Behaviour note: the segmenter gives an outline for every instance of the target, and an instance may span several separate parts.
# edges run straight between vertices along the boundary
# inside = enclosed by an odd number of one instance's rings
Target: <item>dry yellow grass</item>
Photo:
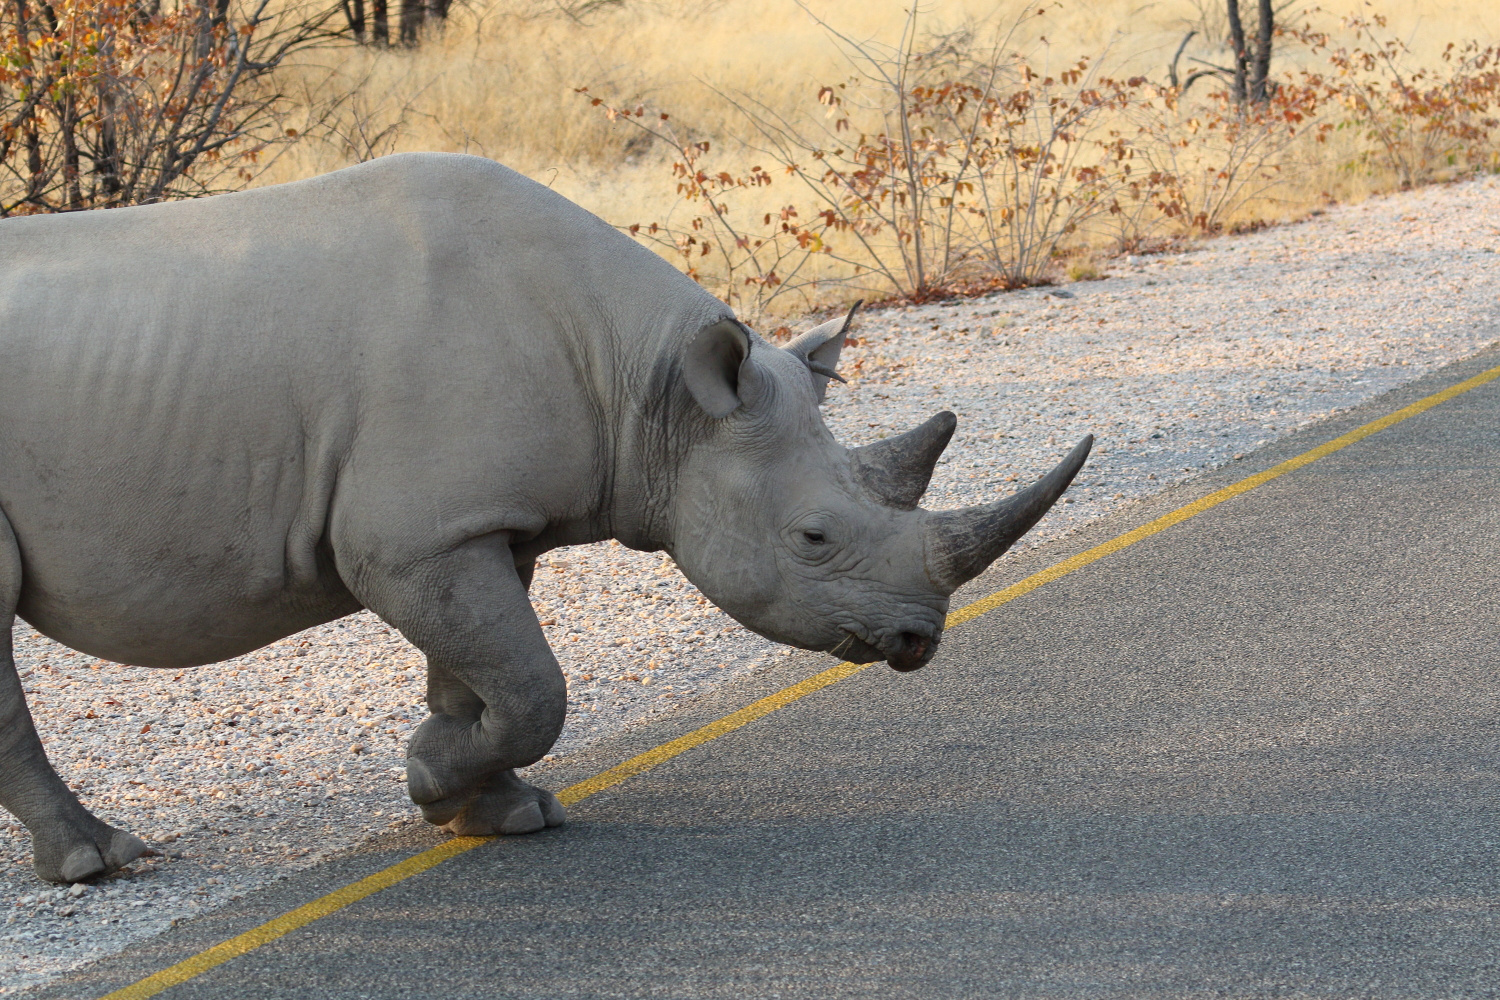
[[[431,34],[417,51],[327,50],[288,70],[280,82],[313,108],[341,94],[345,100],[332,114],[333,132],[290,148],[258,182],[273,183],[323,173],[377,155],[410,149],[479,153],[511,165],[619,225],[663,219],[677,200],[664,154],[629,125],[608,121],[574,90],[580,86],[620,104],[640,103],[666,110],[742,168],[757,157],[738,143],[750,130],[719,92],[742,94],[787,115],[815,111],[818,86],[848,77],[851,67],[812,14],[791,0],[721,0],[707,3],[633,0],[572,20],[540,0],[474,0],[443,32]],[[1209,37],[1219,18],[1220,0],[1173,0],[1152,4],[1114,0],[1071,0],[1027,21],[1018,44],[1059,66],[1081,54],[1097,58],[1115,74],[1137,73],[1165,83],[1165,67],[1185,31],[1197,26]],[[1270,218],[1299,214],[1331,192],[1341,199],[1357,198],[1391,180],[1338,169],[1350,152],[1341,138],[1312,159],[1299,162],[1283,185],[1239,214]],[[1494,39],[1496,17],[1487,5],[1449,0],[1418,0],[1388,9],[1392,32],[1407,40],[1420,59],[1434,61],[1446,42]],[[901,3],[874,4],[859,0],[811,0],[811,12],[852,37],[889,45],[898,41],[906,13]],[[922,8],[921,25],[929,33],[1010,24],[1024,8],[971,0],[938,0]],[[1372,13],[1361,0],[1336,0],[1310,16],[1332,30],[1344,13]],[[774,188],[764,192],[756,209],[778,206],[786,196]],[[1190,51],[1206,58],[1225,58],[1200,40]]]

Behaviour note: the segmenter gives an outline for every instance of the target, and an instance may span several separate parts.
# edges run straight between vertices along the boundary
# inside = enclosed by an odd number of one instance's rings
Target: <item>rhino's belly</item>
[[[38,631],[71,648],[106,660],[148,667],[178,668],[222,661],[243,654],[305,629],[360,610],[360,605],[334,574],[315,584],[251,600],[233,592],[232,580],[185,574],[175,581],[146,578],[124,591],[108,594],[87,587],[70,593],[24,583],[18,613]]]
[[[124,456],[35,449],[32,476],[24,459],[0,471],[0,503],[21,550],[22,586],[17,612],[41,632],[73,648],[108,660],[151,666],[176,667],[224,660],[359,608],[343,583],[323,535],[327,500],[307,487],[297,460],[259,459],[225,447],[212,460],[163,447],[144,447]]]

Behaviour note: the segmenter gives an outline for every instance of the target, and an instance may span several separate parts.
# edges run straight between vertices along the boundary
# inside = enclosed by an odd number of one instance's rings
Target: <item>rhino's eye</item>
[[[835,518],[814,511],[811,515],[800,518],[786,529],[783,537],[792,554],[808,564],[819,565],[836,555],[844,544],[842,540],[844,533]]]

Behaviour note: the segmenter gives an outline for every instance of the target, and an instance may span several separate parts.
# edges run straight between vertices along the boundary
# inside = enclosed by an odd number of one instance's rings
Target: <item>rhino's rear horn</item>
[[[828,380],[848,381],[836,371],[846,335],[862,302],[856,302],[842,319],[830,320],[799,336],[786,345],[785,349],[804,363],[811,374],[815,393],[819,404],[825,402]]]
[[[883,503],[902,510],[915,509],[929,484],[936,462],[949,442],[956,427],[956,417],[951,411],[942,411],[911,431],[852,450],[854,476],[868,491]]]
[[[1085,462],[1094,440],[1091,435],[1080,441],[1057,467],[1029,488],[1009,498],[989,504],[952,511],[937,512],[928,517],[926,546],[927,572],[934,585],[949,593],[980,574],[1041,518],[1069,486]]]

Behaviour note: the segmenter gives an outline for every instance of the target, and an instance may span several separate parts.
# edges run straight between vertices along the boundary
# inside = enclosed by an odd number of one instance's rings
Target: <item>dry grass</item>
[[[677,200],[665,153],[629,124],[608,121],[574,90],[582,86],[618,105],[642,104],[665,110],[738,170],[747,169],[759,155],[740,144],[752,132],[723,94],[744,95],[784,115],[818,113],[817,88],[848,77],[852,68],[809,13],[791,0],[721,0],[715,3],[630,0],[574,20],[539,0],[471,0],[444,32],[430,36],[417,51],[329,50],[287,72],[280,83],[313,105],[347,94],[329,134],[291,148],[258,182],[273,183],[323,173],[376,155],[405,150],[465,151],[495,158],[548,185],[616,224],[667,220]],[[1080,55],[1091,55],[1115,75],[1139,74],[1165,84],[1166,66],[1186,30],[1198,28],[1201,39],[1216,34],[1219,0],[1168,0],[1158,4],[1097,0],[1054,7],[1027,22],[1017,41],[1033,57],[1060,66]],[[1327,199],[1354,200],[1393,184],[1390,176],[1344,169],[1353,154],[1350,136],[1337,134],[1323,147],[1299,150],[1281,181],[1225,220],[1229,224],[1297,216]],[[1391,31],[1409,42],[1417,58],[1434,62],[1446,42],[1495,38],[1495,17],[1485,5],[1449,0],[1417,0],[1389,9]],[[888,44],[898,39],[905,15],[902,5],[839,0],[812,0],[812,12],[854,38]],[[1021,5],[996,13],[993,2],[938,0],[922,10],[923,27],[932,34],[1013,22]],[[1360,0],[1336,0],[1310,16],[1325,28],[1336,29],[1341,14],[1370,12]],[[774,209],[790,194],[773,186],[760,193],[754,211]],[[1198,40],[1187,54],[1222,63],[1223,51]]]

